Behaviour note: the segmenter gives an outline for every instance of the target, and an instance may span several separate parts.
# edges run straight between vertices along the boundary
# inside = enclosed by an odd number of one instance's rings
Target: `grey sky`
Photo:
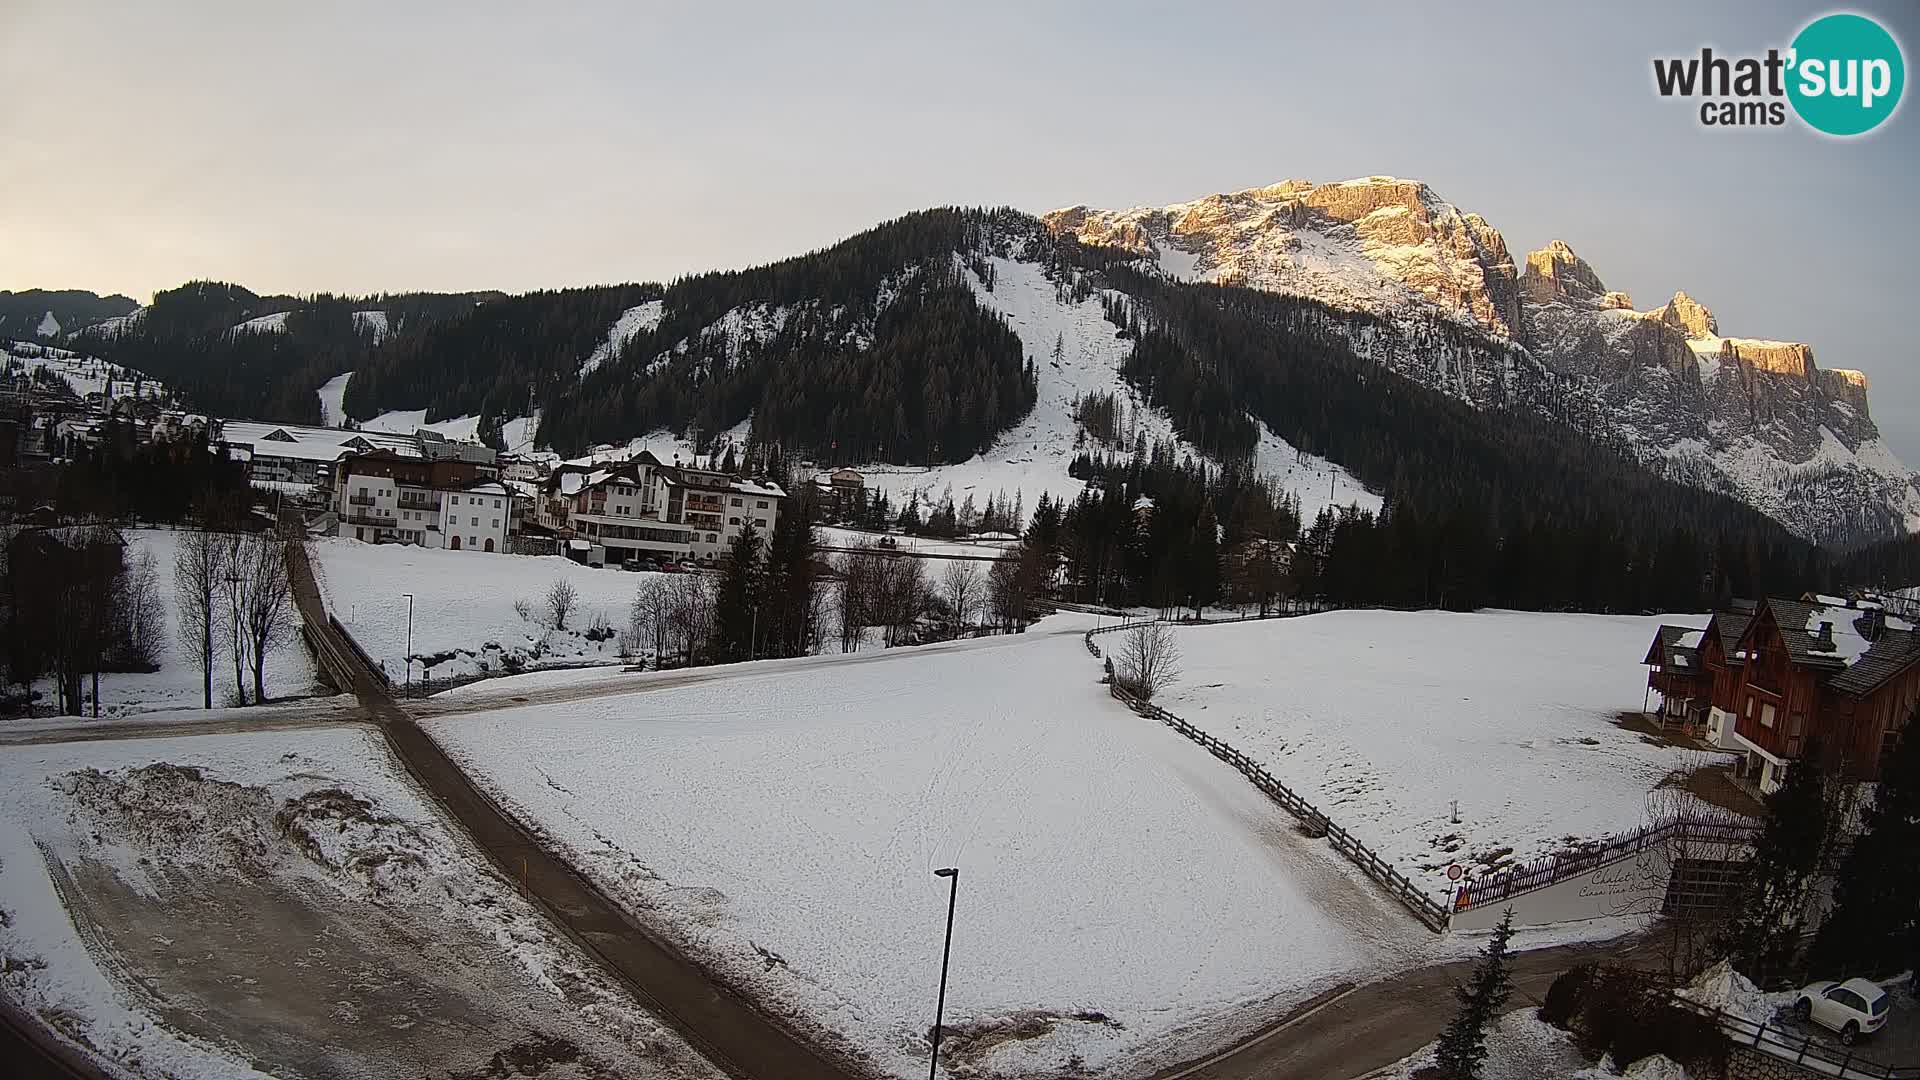
[[[235,281],[262,292],[544,287],[654,278],[763,261],[824,245],[887,217],[936,204],[1123,205],[1172,202],[1296,176],[1325,181],[1378,172],[1418,178],[1500,227],[1517,256],[1561,237],[1644,308],[1683,287],[1716,311],[1725,334],[1809,340],[1821,365],[1866,370],[1876,419],[1906,462],[1920,465],[1920,374],[1914,360],[1914,261],[1920,254],[1920,119],[1913,104],[1865,140],[1829,141],[1799,128],[1709,131],[1690,106],[1652,93],[1650,57],[1782,45],[1823,6],[1786,4],[1448,5],[1121,4],[608,5],[352,4],[0,2],[0,288],[76,287],[146,296],[196,276]],[[1920,12],[1912,3],[1852,4],[1894,29],[1913,63]]]

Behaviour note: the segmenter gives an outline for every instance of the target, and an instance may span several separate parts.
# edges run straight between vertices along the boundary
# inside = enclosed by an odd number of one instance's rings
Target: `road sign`
[[[1465,872],[1463,868],[1460,864],[1456,863],[1450,865],[1447,870],[1447,876],[1450,881],[1459,881]]]

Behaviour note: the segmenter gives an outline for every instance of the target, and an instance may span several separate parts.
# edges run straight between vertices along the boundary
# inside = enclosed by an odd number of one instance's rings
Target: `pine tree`
[[[759,608],[763,600],[763,580],[758,532],[751,523],[743,520],[741,530],[729,546],[728,558],[715,596],[713,648],[716,657],[723,661],[748,660],[754,654]]]
[[[810,652],[814,613],[817,605],[817,583],[815,575],[816,543],[813,530],[814,500],[810,493],[797,493],[777,518],[770,543],[766,570],[768,603],[761,635],[761,655],[798,656]]]
[[[1883,758],[1880,779],[1863,829],[1841,867],[1835,891],[1835,904],[1811,946],[1813,964],[1819,971],[1888,973],[1914,964],[1920,952],[1920,774],[1920,713],[1917,709],[1892,751]]]
[[[1455,989],[1459,1010],[1442,1035],[1437,1047],[1435,1066],[1443,1080],[1475,1080],[1487,1056],[1486,1027],[1497,1016],[1511,993],[1512,984],[1508,969],[1508,944],[1512,934],[1512,910],[1508,909],[1494,930],[1469,980]]]
[[[1729,922],[1715,945],[1728,956],[1735,968],[1757,982],[1783,974],[1792,964],[1804,924],[1810,887],[1830,834],[1833,814],[1826,777],[1821,772],[1822,749],[1818,739],[1810,739],[1800,760],[1791,767],[1783,785],[1766,799],[1768,822],[1745,869],[1741,909]]]
[[[1218,598],[1220,572],[1219,568],[1220,552],[1217,522],[1210,499],[1203,498],[1200,514],[1195,524],[1193,536],[1186,546],[1186,591],[1189,605],[1194,609],[1194,618],[1200,618],[1204,607]]]

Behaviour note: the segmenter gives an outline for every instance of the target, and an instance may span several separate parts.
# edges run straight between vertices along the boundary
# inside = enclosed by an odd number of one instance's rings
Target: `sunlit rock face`
[[[1386,176],[1320,185],[1297,179],[1164,207],[1103,210],[1079,206],[1045,215],[1047,226],[1088,243],[1124,249],[1151,258],[1169,275],[1311,296],[1339,305],[1392,316],[1414,305],[1435,305],[1461,320],[1512,337],[1518,316],[1517,274],[1503,237],[1477,214],[1465,213],[1436,196],[1424,183]]]
[[[1216,282],[1311,297],[1330,305],[1367,311],[1390,321],[1354,343],[1355,350],[1405,375],[1483,407],[1537,407],[1684,481],[1730,493],[1817,540],[1845,543],[1920,528],[1920,497],[1907,470],[1883,444],[1868,412],[1866,377],[1855,371],[1819,369],[1808,343],[1723,335],[1713,311],[1684,291],[1651,311],[1636,310],[1629,292],[1615,289],[1563,239],[1527,254],[1518,270],[1501,234],[1479,215],[1462,210],[1417,180],[1377,176],[1326,184],[1292,180],[1167,206],[1109,210],[1079,206],[1045,215],[1047,227],[1087,242],[1135,253],[1143,266],[1179,280]],[[1464,340],[1435,329],[1445,323],[1472,331]]]

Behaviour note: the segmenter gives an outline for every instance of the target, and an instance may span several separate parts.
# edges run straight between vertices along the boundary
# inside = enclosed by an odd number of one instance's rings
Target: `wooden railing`
[[[1326,838],[1334,849],[1359,867],[1411,911],[1418,920],[1436,932],[1445,932],[1451,921],[1446,906],[1432,898],[1364,844],[1235,747],[1179,717],[1132,694],[1115,681],[1109,683],[1110,694],[1140,716],[1161,721],[1234,768],[1302,823],[1312,836]],[[1123,623],[1086,632],[1085,641],[1090,654],[1097,658],[1103,655],[1093,636],[1133,629],[1156,621],[1151,619]]]
[[[1683,818],[1648,826],[1548,856],[1464,883],[1454,902],[1454,911],[1487,906],[1636,856],[1675,837],[1703,843],[1736,844],[1752,842],[1763,829],[1759,823]]]

